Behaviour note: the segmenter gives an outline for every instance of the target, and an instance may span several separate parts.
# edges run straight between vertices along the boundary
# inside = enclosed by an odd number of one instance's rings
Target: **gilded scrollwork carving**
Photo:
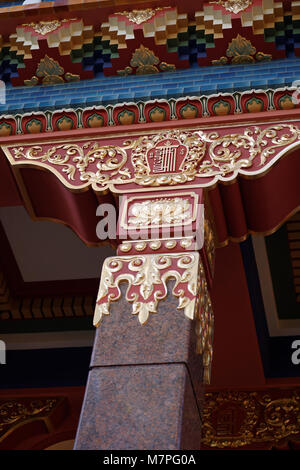
[[[255,444],[264,445],[269,448],[280,441],[300,434],[300,390],[276,390],[251,392],[242,391],[232,391],[210,392],[206,393],[204,403],[203,445],[213,448],[242,448],[246,446]]]
[[[228,63],[228,58],[231,58],[231,64],[244,64],[253,63],[256,61],[262,62],[266,62],[272,60],[272,55],[261,52],[257,52],[255,47],[251,43],[250,41],[238,34],[236,38],[232,39],[232,40],[228,45],[226,52],[226,57],[224,56],[217,60],[212,60],[212,65],[224,65]]]
[[[204,221],[204,230],[205,248],[208,259],[209,265],[212,273],[214,270],[215,250],[215,244],[214,235],[211,222],[207,217]]]
[[[135,50],[130,61],[130,65],[127,66],[123,69],[117,71],[117,74],[121,76],[128,75],[132,74],[134,70],[137,75],[141,75],[156,74],[160,72],[174,71],[176,68],[174,64],[168,64],[165,62],[161,62],[159,58],[155,55],[153,51],[146,47],[145,48],[142,43],[139,48]]]
[[[26,86],[36,86],[39,82],[39,78],[43,79],[42,80],[42,85],[50,85],[63,84],[65,81],[68,82],[80,81],[80,76],[69,72],[65,73],[64,69],[57,61],[50,57],[46,54],[45,56],[39,63],[36,70],[36,74],[31,79],[23,81]]]
[[[37,419],[41,419],[45,421],[46,425],[50,426],[52,424],[47,421],[48,417],[58,405],[62,402],[63,398],[58,397],[54,398],[41,398],[33,399],[29,398],[11,399],[0,399],[0,441],[4,439],[15,427],[30,420]]]
[[[86,142],[81,145],[77,144],[65,144],[49,147],[45,152],[42,146],[37,145],[29,148],[23,147],[18,147],[13,150],[15,160],[20,159],[35,162],[50,164],[52,168],[62,167],[61,172],[66,176],[69,181],[74,181],[87,182],[95,189],[108,183],[112,178],[117,177],[113,180],[118,184],[131,180],[129,170],[124,166],[127,162],[127,154],[125,149],[113,146],[101,146],[96,142]],[[93,166],[93,172],[91,166]]]
[[[258,125],[251,128],[246,128],[242,134],[233,134],[221,135],[217,132],[207,134],[203,131],[199,131],[199,135],[203,140],[209,144],[209,158],[202,161],[198,169],[197,176],[202,177],[217,176],[225,176],[231,174],[237,174],[239,170],[253,167],[255,162],[255,169],[258,170],[265,165],[277,150],[298,140],[300,136],[300,131],[297,126],[290,124],[280,124],[261,129]]]
[[[32,164],[46,168],[55,173],[67,187],[77,188],[91,186],[96,190],[115,189],[121,190],[126,185],[134,183],[138,187],[162,187],[197,184],[197,187],[205,187],[213,185],[219,180],[230,181],[236,178],[239,173],[249,176],[256,176],[271,167],[286,151],[299,142],[300,130],[296,124],[274,124],[270,126],[248,126],[229,133],[226,129],[206,130],[170,130],[128,139],[119,139],[117,144],[103,145],[100,139],[70,143],[56,143],[36,145],[3,146],[4,151],[12,165]]]

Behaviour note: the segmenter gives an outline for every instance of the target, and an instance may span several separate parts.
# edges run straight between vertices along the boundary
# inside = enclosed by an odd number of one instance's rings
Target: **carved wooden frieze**
[[[126,193],[140,189],[150,189],[155,190],[173,187],[210,187],[218,181],[230,182],[240,175],[255,177],[265,172],[280,158],[298,145],[300,134],[300,122],[292,123],[251,125],[243,126],[187,130],[167,130],[153,134],[124,136],[78,140],[18,145],[14,144],[2,147],[12,166],[31,166],[47,169],[56,175],[67,188],[82,189],[91,186],[97,193],[109,189],[115,192]]]

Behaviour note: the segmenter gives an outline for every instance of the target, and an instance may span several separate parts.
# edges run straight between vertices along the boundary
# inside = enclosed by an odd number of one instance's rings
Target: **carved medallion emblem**
[[[147,136],[139,139],[133,147],[131,158],[135,173],[136,183],[145,186],[158,186],[162,184],[172,185],[191,181],[195,178],[198,164],[204,156],[205,152],[206,144],[196,133],[175,131],[170,131],[154,136]]]

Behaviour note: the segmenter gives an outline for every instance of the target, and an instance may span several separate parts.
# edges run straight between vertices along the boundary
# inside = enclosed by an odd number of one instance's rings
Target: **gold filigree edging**
[[[213,353],[214,320],[214,316],[210,296],[208,290],[204,269],[201,263],[199,267],[197,282],[196,320],[196,324],[195,328],[197,340],[196,352],[202,355],[203,361],[203,384],[210,384],[211,378],[211,372]]]

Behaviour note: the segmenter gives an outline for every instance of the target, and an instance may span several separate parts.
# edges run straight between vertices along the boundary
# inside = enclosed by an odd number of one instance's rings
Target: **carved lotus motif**
[[[134,203],[131,209],[132,217],[129,218],[129,224],[132,225],[144,225],[142,226],[181,223],[191,217],[191,208],[189,199],[185,199],[177,197],[175,198],[164,198],[153,200],[149,200],[139,203]]]

